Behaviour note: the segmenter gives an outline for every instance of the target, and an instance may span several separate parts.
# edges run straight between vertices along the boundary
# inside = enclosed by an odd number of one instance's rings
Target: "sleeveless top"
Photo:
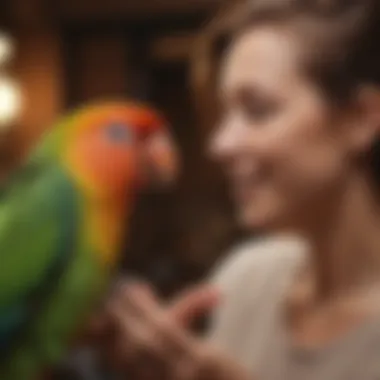
[[[214,316],[208,339],[244,366],[251,373],[254,380],[380,380],[380,316],[364,323],[353,331],[325,346],[317,349],[304,349],[295,347],[287,340],[285,324],[285,299],[294,278],[307,257],[307,246],[300,240],[291,236],[281,235],[248,242],[232,251],[211,276],[211,280],[222,292],[222,301]]]

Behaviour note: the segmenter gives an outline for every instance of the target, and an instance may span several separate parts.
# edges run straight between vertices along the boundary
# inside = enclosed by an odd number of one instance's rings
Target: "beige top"
[[[322,349],[314,350],[302,350],[292,346],[287,339],[284,323],[284,303],[285,297],[297,271],[305,260],[307,253],[306,245],[293,237],[278,236],[247,243],[232,252],[228,257],[217,269],[212,279],[222,291],[224,296],[223,301],[216,314],[210,334],[210,339],[242,364],[253,374],[253,378],[259,380],[380,380],[380,318],[367,323],[340,339]]]

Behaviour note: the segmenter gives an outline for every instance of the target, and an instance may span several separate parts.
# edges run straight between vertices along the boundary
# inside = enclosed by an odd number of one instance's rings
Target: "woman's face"
[[[303,75],[297,37],[284,29],[263,26],[252,30],[239,38],[232,47],[225,58],[221,73],[220,90],[223,111],[221,122],[213,137],[211,148],[213,154],[225,165],[232,187],[232,193],[237,205],[240,219],[244,225],[254,228],[260,227],[273,228],[291,227],[295,224],[305,222],[309,215],[313,215],[311,209],[321,208],[335,191],[341,187],[349,167],[348,152],[343,141],[343,118],[333,113],[326,100],[320,93],[317,85]]]

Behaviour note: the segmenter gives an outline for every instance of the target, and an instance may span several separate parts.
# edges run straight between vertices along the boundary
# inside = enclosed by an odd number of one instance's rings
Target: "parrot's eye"
[[[132,135],[130,129],[125,125],[121,123],[111,123],[106,129],[107,138],[116,143],[123,143],[130,142],[132,139]]]

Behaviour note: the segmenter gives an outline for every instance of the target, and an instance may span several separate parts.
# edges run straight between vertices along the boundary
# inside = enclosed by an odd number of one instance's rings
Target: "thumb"
[[[169,314],[181,327],[188,327],[198,317],[211,311],[219,304],[220,296],[218,290],[213,287],[204,285],[201,285],[187,290],[174,300],[169,307]]]

